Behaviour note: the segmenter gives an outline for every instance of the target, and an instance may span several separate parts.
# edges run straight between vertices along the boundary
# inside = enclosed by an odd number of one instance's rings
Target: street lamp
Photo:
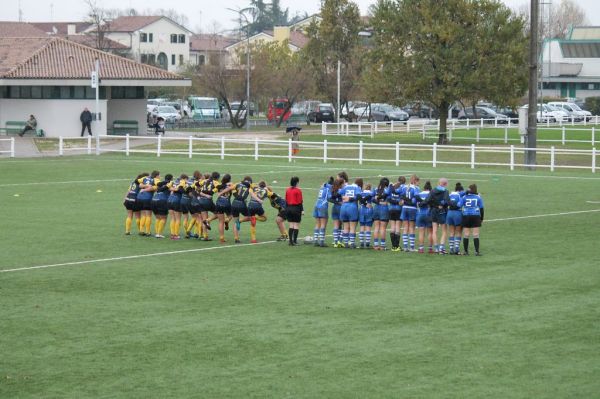
[[[245,13],[253,9],[257,10],[253,7],[242,9],[238,9],[226,8],[229,10],[238,13],[240,17],[240,24],[242,16],[246,22],[247,32],[247,46],[246,50],[247,60],[247,72],[246,103],[246,111],[245,115],[246,121],[246,131],[249,131],[250,100],[250,23]]]

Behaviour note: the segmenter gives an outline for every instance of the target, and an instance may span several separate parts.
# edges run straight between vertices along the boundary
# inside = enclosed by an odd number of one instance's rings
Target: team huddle
[[[465,190],[460,182],[456,184],[453,192],[448,191],[448,179],[442,178],[434,189],[430,181],[426,181],[421,189],[419,176],[413,175],[408,179],[402,175],[393,183],[387,178],[381,178],[376,188],[357,177],[352,184],[346,172],[340,172],[335,178],[331,177],[319,189],[313,213],[316,222],[312,239],[315,246],[325,247],[326,232],[331,210],[333,246],[337,248],[372,248],[376,250],[387,250],[386,239],[388,228],[392,251],[419,252],[440,254],[469,255],[469,237],[472,236],[476,255],[480,255],[479,229],[484,217],[484,203],[474,183]],[[203,174],[196,170],[191,177],[183,173],[177,177],[167,173],[162,179],[158,170],[151,173],[142,173],[133,180],[126,194],[124,205],[127,211],[125,234],[130,235],[134,218],[140,235],[162,238],[168,218],[170,222],[170,239],[177,240],[183,237],[210,241],[211,222],[218,221],[219,242],[226,243],[225,232],[233,221],[234,243],[240,243],[241,223],[250,222],[250,243],[256,243],[256,224],[268,220],[263,206],[266,200],[277,211],[276,223],[280,234],[278,241],[290,240],[290,245],[296,245],[302,210],[302,193],[297,186],[299,179],[294,176],[284,198],[278,195],[263,180],[255,184],[250,176],[246,176],[239,182],[233,182],[230,174],[221,175],[217,172]],[[153,215],[155,219],[153,235],[151,231]],[[291,224],[286,233],[285,220]]]
[[[133,180],[126,194],[124,205],[127,211],[125,234],[130,235],[134,217],[140,235],[166,238],[163,234],[168,217],[170,221],[170,238],[177,241],[183,236],[187,238],[198,238],[205,241],[210,241],[211,222],[218,220],[219,241],[225,243],[225,231],[229,229],[229,222],[233,222],[234,243],[240,243],[240,224],[246,222],[250,222],[251,243],[256,243],[256,223],[268,220],[262,204],[267,200],[272,207],[278,210],[276,221],[281,234],[279,240],[283,241],[288,239],[284,223],[285,201],[268,187],[264,181],[255,184],[250,176],[246,176],[241,182],[231,182],[231,175],[227,174],[221,177],[219,173],[203,174],[196,170],[191,177],[183,173],[178,177],[168,174],[162,178],[159,171],[154,171],[150,174],[142,173]],[[156,220],[154,226],[154,235],[151,232],[153,214]]]
[[[325,235],[329,212],[329,204],[332,203],[331,216],[333,223],[333,246],[349,248],[372,248],[378,250],[387,250],[386,232],[390,228],[391,251],[425,252],[425,236],[427,235],[428,253],[451,254],[460,255],[461,237],[463,244],[463,254],[468,255],[469,237],[472,232],[476,255],[480,255],[479,229],[484,218],[484,204],[475,184],[471,185],[466,191],[459,182],[455,185],[455,191],[449,192],[447,179],[442,178],[434,189],[428,180],[421,190],[419,176],[412,175],[407,183],[405,176],[401,176],[392,184],[389,179],[384,177],[375,188],[358,177],[352,184],[345,172],[340,172],[336,178],[331,177],[320,189],[313,213],[316,223],[313,235],[314,245],[325,246]],[[357,246],[356,239],[357,227],[359,242]],[[450,248],[446,251],[446,240]]]

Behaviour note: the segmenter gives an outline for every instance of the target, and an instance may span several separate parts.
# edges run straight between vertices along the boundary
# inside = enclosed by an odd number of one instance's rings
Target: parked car
[[[518,111],[512,108],[508,107],[492,107],[493,110],[498,113],[501,114],[505,115],[512,120],[517,121],[519,117],[518,112]]]
[[[307,123],[309,124],[312,122],[318,123],[325,122],[335,122],[335,113],[333,105],[329,103],[320,103],[315,107],[311,110],[307,116]]]
[[[408,121],[409,117],[409,114],[398,107],[387,104],[371,104],[371,121]]]
[[[558,120],[554,113],[555,111],[551,110],[546,104],[538,104],[537,115],[536,119],[538,123],[544,123],[548,122],[553,123],[557,121]],[[527,109],[528,109],[528,104],[527,104],[523,107]],[[563,116],[558,116],[561,117]]]
[[[584,120],[589,121],[593,118],[591,112],[582,110],[577,104],[568,102],[549,102],[550,105],[562,108],[564,110],[569,114],[569,118],[575,121],[582,121]]]
[[[560,107],[558,107],[548,104],[544,104],[553,114],[554,115],[557,122],[562,121],[568,121],[569,119],[569,113]]]
[[[238,120],[241,120],[245,118],[246,109],[246,105],[245,104],[240,108],[241,102],[237,101],[238,102],[234,102],[230,103],[231,111],[234,117],[238,113],[238,109],[239,111]],[[223,117],[227,120],[229,120],[229,113],[228,113],[226,108],[224,108],[223,111]]]
[[[508,118],[506,115],[498,113],[491,108],[478,106],[476,107],[476,115],[474,112],[473,107],[468,107],[464,109],[464,113],[459,113],[458,119],[484,119],[488,123],[493,123],[497,120],[499,124],[508,124]]]
[[[405,105],[402,109],[408,113],[410,117],[427,118],[431,119],[435,119],[439,118],[439,113],[432,107],[424,103],[420,102],[415,102]]]
[[[150,113],[151,113],[154,108],[160,105],[163,105],[163,103],[162,99],[148,99],[147,102],[147,112]]]
[[[179,113],[174,107],[170,106],[160,105],[161,106],[154,107],[151,112],[151,117],[154,118],[163,117],[166,123],[174,123],[182,118]]]

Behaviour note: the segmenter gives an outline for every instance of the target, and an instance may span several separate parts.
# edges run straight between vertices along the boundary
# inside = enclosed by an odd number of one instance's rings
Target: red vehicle
[[[269,101],[268,106],[267,119],[271,122],[278,120],[283,114],[283,121],[287,121],[291,115],[291,108],[289,106],[289,100],[286,98],[276,98],[278,99],[273,99]],[[287,111],[284,116],[284,112],[286,108],[290,108]]]

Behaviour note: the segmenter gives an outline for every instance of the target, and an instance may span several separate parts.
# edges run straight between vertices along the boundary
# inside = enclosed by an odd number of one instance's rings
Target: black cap
[[[294,130],[298,130],[298,131],[302,130],[302,128],[298,126],[290,126],[286,127],[286,133],[289,133]]]

